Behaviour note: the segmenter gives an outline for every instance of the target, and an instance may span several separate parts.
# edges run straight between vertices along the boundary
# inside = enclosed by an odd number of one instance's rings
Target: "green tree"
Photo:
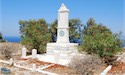
[[[1,32],[0,35],[0,39],[3,39],[2,36]]]
[[[70,34],[69,36],[70,40],[69,38],[70,42],[76,42],[76,39],[80,39],[82,35],[82,24],[80,19],[70,19],[69,22],[69,28],[70,26],[69,33]],[[49,30],[52,35],[52,42],[55,42],[57,38],[57,27],[58,21],[56,20],[50,24],[50,29]]]
[[[57,38],[57,30],[58,20],[56,20],[50,24],[49,33],[50,31],[51,35],[52,42],[56,42]]]
[[[2,36],[2,33],[0,33],[0,42],[5,42],[5,41]]]
[[[70,26],[69,33],[69,38],[70,42],[76,43],[76,39],[81,39],[82,35],[82,30],[83,24],[80,22],[83,22],[79,19],[70,19],[69,22],[69,28]]]
[[[19,21],[20,27],[20,31],[22,35],[21,36],[22,40],[21,43],[26,46],[27,49],[30,50],[35,49],[33,48],[37,49],[38,53],[44,53],[46,50],[46,46],[47,42],[49,42],[51,38],[51,36],[48,32],[48,26],[47,22],[43,19],[38,19],[40,20],[31,20],[27,21],[21,20]]]
[[[96,25],[95,20],[92,18],[90,18],[87,23],[88,24],[84,26],[83,34],[85,35],[89,35],[89,28],[94,25]]]
[[[109,29],[105,26],[104,26],[101,24],[96,24],[94,20],[93,19],[89,19],[88,23],[87,21],[87,26],[85,26],[83,32],[84,36],[83,41],[84,39],[84,43],[81,45],[80,49],[81,49],[89,53],[90,54],[94,53],[98,55],[102,58],[104,58],[106,62],[110,63],[109,60],[110,62],[109,58],[111,57],[111,58],[116,54],[120,52],[122,50],[121,45],[122,43],[120,39],[120,34],[113,34],[110,29]]]

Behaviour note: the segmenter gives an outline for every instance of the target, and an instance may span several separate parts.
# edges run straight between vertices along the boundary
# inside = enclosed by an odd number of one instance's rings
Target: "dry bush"
[[[97,70],[100,66],[102,63],[102,62],[98,56],[94,55],[83,55],[85,56],[81,55],[77,55],[75,56],[71,59],[71,60],[69,64],[69,67],[75,69],[75,70],[80,72],[81,74],[82,75],[93,75],[95,70]]]
[[[8,59],[10,59],[12,56],[12,51],[8,50],[10,49],[13,48],[7,45],[5,45],[0,48],[1,50],[0,49],[2,57]]]
[[[18,55],[19,52],[21,55],[21,50],[22,46],[18,43],[12,43],[6,42],[4,43],[0,43],[0,58],[3,59],[7,59],[15,57],[14,56],[14,55]]]

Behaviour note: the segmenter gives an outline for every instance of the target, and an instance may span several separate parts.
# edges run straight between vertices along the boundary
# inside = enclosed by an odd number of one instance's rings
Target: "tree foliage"
[[[0,42],[5,42],[5,40],[3,38],[2,33],[0,33]]]
[[[38,53],[42,53],[45,52],[46,48],[47,41],[48,42],[49,42],[51,38],[51,36],[48,32],[48,26],[47,22],[43,19],[38,19],[40,20],[28,20],[30,21],[21,20],[19,21],[20,27],[20,31],[22,35],[21,34],[22,42],[21,43],[27,47],[29,51],[30,50],[34,48],[38,50]]]
[[[81,46],[81,49],[91,54],[92,53],[98,54],[101,58],[113,57],[113,56],[122,50],[121,45],[122,43],[119,37],[120,37],[120,34],[116,33],[118,34],[113,34],[110,29],[109,29],[105,26],[104,26],[101,24],[96,24],[94,20],[95,19],[90,18],[92,19],[89,19],[86,26],[84,26],[83,35],[84,33],[84,39],[83,37],[84,42]],[[108,61],[108,59],[105,60]]]
[[[82,24],[80,19],[70,19],[69,22],[69,28],[70,26],[69,33],[69,38],[70,42],[72,42],[76,43],[77,42],[76,39],[80,39],[82,34],[82,30],[81,27],[82,29]],[[57,28],[58,20],[56,20],[50,24],[50,29],[49,30],[52,35],[52,42],[55,42],[57,39]]]
[[[50,24],[49,32],[51,33],[51,38],[52,36],[51,40],[52,38],[52,42],[56,42],[57,38],[57,30],[58,20],[56,20]]]
[[[79,19],[70,19],[69,22],[69,28],[70,26],[69,33],[70,38],[69,36],[70,42],[77,43],[76,39],[80,39],[82,36],[82,28],[83,24],[80,22],[83,22]]]
[[[2,36],[1,32],[0,35],[0,39],[3,39]]]

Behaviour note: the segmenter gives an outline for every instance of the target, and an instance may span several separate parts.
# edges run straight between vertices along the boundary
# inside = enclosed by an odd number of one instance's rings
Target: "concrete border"
[[[112,66],[113,65],[109,65],[100,75],[106,75],[108,72],[109,71],[111,70]],[[115,60],[117,61],[121,60],[121,56],[120,56]]]
[[[100,75],[105,75],[109,72],[107,71],[110,71],[112,67],[112,65],[109,65]]]
[[[43,74],[52,75],[57,75],[59,74],[48,72],[49,71],[44,71],[39,69],[35,69],[37,70],[35,71]],[[32,71],[32,68],[26,68],[26,67],[14,64],[14,66],[19,67],[17,68],[22,68]],[[53,65],[52,63],[51,67]],[[48,68],[47,66],[46,68]],[[49,67],[50,67],[50,66],[49,65]],[[44,69],[45,69],[45,68],[44,67]]]
[[[41,74],[54,75],[58,75],[58,74],[46,71],[43,71],[43,69],[45,69],[49,67],[55,65],[53,64],[46,66],[45,67],[36,69],[36,72],[43,73]],[[18,65],[15,63],[14,62],[14,66],[20,68],[21,68],[32,71],[32,68],[28,68],[23,66]],[[0,60],[0,62],[7,64],[10,64],[10,62],[2,60]],[[41,71],[41,69],[42,69],[42,70]]]

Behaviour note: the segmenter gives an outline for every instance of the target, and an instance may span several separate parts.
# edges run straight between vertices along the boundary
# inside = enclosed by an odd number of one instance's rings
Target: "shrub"
[[[100,24],[96,24],[95,21],[91,21],[94,19],[90,19],[88,23],[87,23],[88,25],[84,27],[84,31],[83,32],[84,36],[83,41],[84,39],[84,43],[81,45],[80,49],[81,49],[89,53],[89,54],[93,54],[94,53],[98,55],[102,58],[104,59],[104,61],[108,63],[109,65],[110,63],[112,58],[112,61],[114,61],[113,58],[114,60],[114,55],[115,55],[120,52],[121,52],[122,49],[121,46],[122,43],[120,39],[120,35],[121,33],[114,34],[106,27]],[[92,22],[94,23],[89,23]],[[90,24],[92,25],[89,25]]]
[[[0,43],[0,58],[2,59],[6,58],[7,59],[11,58],[16,59],[20,58],[21,54],[22,45],[18,43],[2,42],[4,43]]]
[[[47,22],[43,19],[38,19],[40,20],[36,20],[22,21],[22,20],[19,22],[20,26],[20,31],[22,35],[21,36],[22,40],[21,43],[26,46],[27,49],[31,51],[33,49],[37,49],[38,53],[44,53],[46,50],[46,46],[47,42],[49,42],[51,38],[51,36],[48,32],[48,26]]]
[[[84,55],[86,56],[82,55],[76,55],[78,56],[74,56],[71,60],[69,64],[69,67],[72,68],[81,73],[81,75],[92,75],[94,72],[94,70],[97,70],[100,66],[102,63],[102,62],[98,56],[96,55]]]
[[[6,45],[2,46],[1,45],[0,52],[2,56],[2,58],[9,59],[12,57],[12,51],[10,49],[13,47]]]

